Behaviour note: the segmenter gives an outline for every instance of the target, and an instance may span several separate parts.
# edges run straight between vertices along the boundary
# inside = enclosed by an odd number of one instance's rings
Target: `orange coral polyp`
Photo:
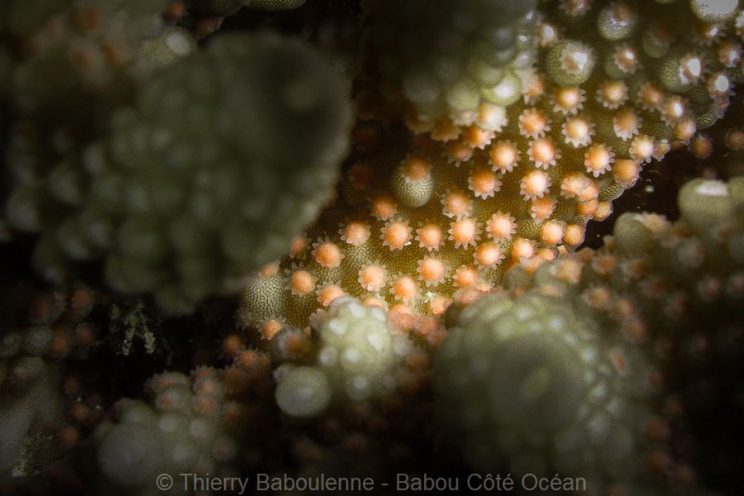
[[[613,302],[613,294],[606,286],[596,285],[588,288],[582,293],[582,300],[591,307],[597,310],[608,310],[611,306]]]
[[[391,286],[391,291],[395,299],[406,304],[413,300],[418,295],[418,287],[415,280],[409,276],[400,276],[394,280]]]
[[[633,109],[627,108],[623,108],[616,112],[613,118],[613,130],[616,136],[623,140],[627,140],[639,133],[642,120]]]
[[[458,268],[455,272],[453,279],[455,285],[459,288],[471,288],[477,283],[478,279],[478,274],[477,270],[473,267],[468,265],[463,265]]]
[[[371,234],[370,227],[367,223],[355,221],[348,224],[339,231],[342,240],[348,244],[354,246],[361,246],[367,242]]]
[[[447,193],[446,193],[442,199],[443,211],[444,215],[451,218],[452,217],[458,218],[469,214],[472,208],[470,199],[467,194],[460,191],[452,191]]]
[[[605,173],[610,170],[614,159],[614,153],[603,145],[597,144],[588,148],[584,155],[585,159],[584,164],[588,173],[592,174],[595,178]]]
[[[640,135],[634,137],[631,141],[629,152],[631,159],[644,163],[650,161],[651,159],[657,152],[653,139],[646,135]]]
[[[336,244],[329,241],[325,241],[316,245],[312,252],[312,256],[317,263],[323,267],[328,268],[334,268],[339,267],[343,258],[343,254],[340,249]]]
[[[452,222],[450,225],[449,234],[449,240],[453,241],[456,248],[466,247],[474,246],[479,238],[479,230],[476,222],[471,218],[462,218]]]
[[[614,57],[615,63],[620,70],[625,73],[633,73],[638,68],[639,62],[639,56],[637,52],[633,47],[627,46],[622,46],[615,52]]]
[[[520,135],[524,137],[537,138],[544,136],[545,134],[550,128],[549,122],[545,114],[540,110],[536,108],[530,108],[523,111],[518,118]]]
[[[551,221],[547,222],[541,226],[541,240],[545,243],[551,245],[557,245],[561,243],[563,239],[564,231],[564,227],[562,223],[558,221]]]
[[[416,238],[420,247],[430,251],[439,250],[444,240],[442,229],[437,224],[429,223],[416,230],[417,233]]]
[[[486,228],[488,236],[497,241],[510,239],[516,231],[516,220],[511,216],[502,212],[493,213],[489,220]]]
[[[524,175],[520,182],[520,193],[526,200],[530,200],[543,197],[549,190],[550,186],[550,179],[547,173],[539,170],[534,170]]]
[[[709,158],[712,154],[714,150],[714,145],[712,139],[707,136],[703,135],[696,135],[692,141],[689,146],[690,150],[696,158],[701,159],[705,159]]]
[[[361,287],[367,291],[376,292],[380,291],[386,284],[387,273],[384,267],[378,264],[371,264],[362,267],[359,271],[358,276],[358,281]]]
[[[658,110],[664,101],[665,93],[653,83],[648,82],[643,84],[639,90],[638,95],[638,99],[643,109],[651,111],[652,110]]]
[[[570,224],[565,227],[563,241],[563,243],[571,247],[579,246],[584,240],[584,226],[576,224]]]
[[[555,166],[560,156],[559,150],[555,147],[550,138],[540,138],[531,143],[528,150],[528,155],[531,161],[536,167],[546,169],[552,166]]]
[[[279,269],[279,262],[272,262],[265,265],[259,269],[258,274],[262,277],[269,277],[273,276],[277,274]]]
[[[556,89],[553,98],[554,108],[556,111],[566,115],[572,115],[580,111],[583,105],[584,97],[582,93],[583,91],[579,87],[572,86],[568,87],[561,87]]]
[[[322,307],[326,307],[330,305],[335,299],[344,295],[346,293],[339,286],[333,285],[328,285],[318,290],[317,295],[317,301]]]
[[[290,277],[290,290],[293,295],[298,296],[303,296],[315,290],[315,281],[312,275],[307,270],[295,270]]]
[[[691,116],[685,116],[675,123],[672,130],[672,135],[675,140],[686,143],[692,138],[697,130],[697,126],[694,120]]]
[[[613,210],[612,207],[612,203],[608,201],[598,202],[597,208],[594,214],[593,219],[597,221],[603,221],[607,219],[611,215]]]
[[[507,172],[511,172],[517,164],[519,157],[519,151],[517,146],[513,143],[509,141],[500,141],[491,146],[489,153],[490,163],[495,171]]]
[[[434,295],[428,303],[428,309],[430,313],[434,316],[440,316],[444,314],[452,302],[451,298],[441,295]]]
[[[582,174],[578,173],[572,173],[565,176],[561,184],[561,195],[567,198],[577,198],[581,200],[587,200],[592,198],[587,198],[586,191],[590,189],[591,185],[591,180]]]
[[[447,146],[447,156],[450,161],[456,164],[469,161],[473,155],[473,148],[465,142],[461,141],[452,141]]]
[[[470,126],[464,130],[461,137],[463,143],[472,148],[482,149],[490,143],[494,133],[491,131],[483,129],[478,126]]]
[[[392,197],[385,195],[374,198],[372,201],[371,212],[373,217],[379,220],[384,221],[391,219],[397,212],[397,205],[395,201]]]
[[[284,327],[281,321],[274,319],[269,319],[263,323],[260,327],[260,332],[263,340],[270,340]]]
[[[477,246],[473,255],[475,263],[480,266],[487,267],[492,267],[498,265],[503,260],[504,256],[502,249],[499,245],[491,241],[487,241]]]
[[[524,259],[529,259],[535,255],[535,245],[533,241],[528,239],[522,238],[516,238],[512,244],[511,251],[512,259],[517,261]]]
[[[427,286],[436,286],[444,281],[446,273],[446,267],[443,261],[437,257],[431,257],[429,256],[419,260],[417,271],[420,278]]]
[[[744,150],[744,131],[738,129],[734,129],[727,132],[726,133],[724,138],[726,146],[733,151],[739,151]]]
[[[404,178],[412,182],[421,181],[429,177],[431,169],[431,164],[423,158],[416,156],[411,156],[404,161],[401,168],[401,172]]]
[[[568,118],[562,126],[562,134],[566,143],[576,148],[586,146],[591,143],[593,131],[592,130],[589,122],[586,118],[579,116]]]
[[[603,106],[608,109],[617,109],[627,101],[628,95],[628,90],[626,84],[620,80],[611,80],[603,82],[597,91],[597,101]]]
[[[687,112],[685,101],[682,97],[675,95],[669,97],[662,103],[660,111],[667,123],[673,123],[682,118]]]
[[[556,199],[551,196],[545,196],[545,197],[532,200],[530,207],[530,215],[537,221],[541,222],[551,217],[555,211],[557,203]]]
[[[412,230],[407,221],[393,221],[383,227],[381,234],[383,245],[394,251],[403,249],[411,241]]]
[[[289,253],[290,257],[297,257],[305,251],[309,244],[308,238],[304,235],[297,235],[292,239]]]
[[[476,169],[471,174],[468,180],[469,187],[476,197],[484,199],[494,196],[501,186],[501,182],[493,172],[487,169]]]
[[[641,168],[639,164],[633,160],[629,159],[618,159],[613,166],[613,174],[616,181],[621,185],[625,187],[629,187],[637,181],[639,177]]]
[[[576,210],[578,215],[587,219],[593,218],[598,210],[599,204],[598,200],[595,199],[582,202],[578,202],[576,206]]]

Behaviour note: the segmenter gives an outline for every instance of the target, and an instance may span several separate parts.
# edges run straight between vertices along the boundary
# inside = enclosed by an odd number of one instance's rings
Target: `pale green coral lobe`
[[[312,222],[334,189],[339,163],[346,153],[352,114],[346,84],[315,49],[303,42],[270,35],[228,35],[212,40],[205,49],[187,56],[194,46],[182,31],[166,30],[161,37],[146,42],[132,71],[138,79],[157,72],[137,89],[134,105],[117,109],[110,118],[110,136],[104,141],[82,145],[83,149],[49,171],[47,181],[20,185],[10,192],[5,214],[14,228],[45,233],[33,259],[40,273],[61,277],[74,262],[104,259],[106,282],[118,291],[153,294],[162,308],[173,313],[187,312],[208,294],[236,289],[248,273],[284,253],[293,237]],[[54,213],[55,204],[66,207]]]
[[[324,372],[313,367],[302,366],[296,367],[286,365],[279,368],[275,373],[278,378],[278,383],[275,393],[275,398],[278,406],[285,413],[294,417],[311,417],[319,415],[324,412],[330,401],[332,392],[330,384]]]
[[[611,465],[616,473],[629,472],[633,465],[639,434],[633,420],[645,413],[636,404],[645,392],[613,365],[613,357],[620,356],[639,371],[643,369],[643,359],[613,340],[604,338],[598,322],[585,317],[571,306],[545,296],[531,295],[513,300],[503,296],[483,296],[460,313],[435,358],[434,384],[442,415],[462,438],[461,445],[471,467],[480,470],[495,470],[504,463],[513,473],[524,474],[553,472],[584,474],[596,473]]]

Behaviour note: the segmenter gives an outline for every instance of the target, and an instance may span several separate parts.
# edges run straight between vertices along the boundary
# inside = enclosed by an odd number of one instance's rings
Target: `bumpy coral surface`
[[[458,311],[453,307],[454,328],[441,347],[435,369],[444,410],[473,441],[463,445],[475,467],[501,462],[516,470],[522,466],[571,471],[571,462],[580,459],[560,450],[577,446],[593,449],[592,436],[610,432],[624,433],[600,444],[611,451],[583,458],[604,468],[610,480],[627,488],[654,473],[667,477],[675,484],[686,486],[693,480],[689,463],[703,468],[708,477],[730,477],[731,462],[701,460],[713,445],[709,435],[700,434],[713,411],[741,410],[735,399],[742,391],[734,378],[740,374],[742,331],[740,324],[742,292],[742,177],[728,182],[699,179],[687,183],[678,194],[682,219],[673,224],[659,215],[626,213],[617,220],[613,236],[602,249],[563,256],[540,267],[533,275],[517,267],[505,277],[513,295],[483,296]],[[587,435],[563,437],[553,423],[592,412],[579,393],[582,379],[601,380],[602,374],[588,368],[581,357],[590,357],[623,387],[600,387],[605,399],[598,407],[609,411],[598,431],[589,420],[578,423]],[[692,429],[696,452],[668,444],[669,431]],[[536,439],[542,425],[555,445]],[[600,348],[585,347],[584,334],[598,341]],[[577,473],[592,474],[597,468],[585,464]],[[735,448],[728,447],[729,460],[736,459]],[[622,453],[632,445],[632,454],[623,460]],[[612,463],[603,462],[604,456],[618,456]],[[542,421],[531,416],[552,412]],[[611,412],[618,407],[623,413],[615,417]],[[638,464],[638,454],[645,451],[642,464]],[[716,438],[718,450],[727,445]],[[661,364],[655,371],[647,363]],[[473,297],[463,295],[463,303]]]
[[[362,401],[377,396],[390,395],[397,387],[396,369],[401,366],[402,359],[412,351],[413,346],[402,334],[394,332],[383,309],[376,307],[366,307],[348,296],[334,300],[327,312],[315,316],[314,328],[319,337],[315,367],[296,367],[290,363],[277,369],[277,401],[281,409],[290,415],[301,416],[317,415],[322,412],[331,400],[334,392],[338,400]]]
[[[241,275],[285,250],[294,235],[313,220],[335,183],[337,161],[343,156],[351,111],[339,97],[344,91],[341,83],[314,53],[299,42],[285,41],[265,35],[251,38],[236,36],[219,38],[201,54],[201,59],[175,66],[149,85],[138,97],[137,110],[117,112],[112,123],[111,162],[122,169],[95,178],[94,185],[113,194],[122,190],[122,198],[95,198],[90,207],[95,211],[113,211],[115,217],[126,211],[107,260],[107,277],[113,286],[126,291],[153,291],[165,308],[176,308],[198,301],[217,288],[230,288]],[[187,116],[173,119],[173,111],[188,102]],[[163,174],[172,178],[169,189],[163,187]],[[184,88],[181,83],[189,78],[193,82]],[[191,149],[182,145],[191,140]],[[303,207],[295,211],[296,201]]]
[[[483,294],[481,287],[459,292],[445,319],[447,335],[433,356],[433,391],[427,391],[428,348],[415,333],[399,334],[414,315],[390,313],[347,297],[336,298],[325,311],[315,313],[308,331],[286,327],[275,331],[270,343],[276,386],[266,383],[267,358],[230,338],[223,346],[235,359],[235,365],[221,373],[225,401],[259,401],[269,412],[274,401],[283,415],[278,430],[295,433],[298,419],[305,426],[301,438],[291,444],[298,469],[281,468],[300,475],[365,473],[385,481],[397,468],[385,463],[384,446],[374,440],[375,433],[385,433],[398,463],[407,464],[417,455],[396,445],[398,434],[413,435],[399,414],[425,415],[435,428],[418,439],[418,448],[444,463],[452,463],[442,451],[442,437],[459,450],[470,469],[487,472],[582,478],[591,494],[663,494],[674,491],[705,494],[699,484],[731,480],[731,463],[739,452],[717,436],[711,439],[703,426],[717,411],[740,409],[735,400],[740,393],[741,343],[741,245],[744,184],[739,177],[728,182],[700,179],[689,182],[679,193],[680,220],[673,223],[655,214],[624,214],[603,249],[562,255],[533,271],[517,265],[505,274],[506,287]],[[221,423],[234,440],[246,433]],[[123,465],[108,461],[100,460],[102,470]],[[729,458],[705,460],[700,457],[724,454]],[[256,393],[268,387],[273,396]],[[213,379],[215,372],[196,371]],[[165,403],[182,401],[176,394]],[[111,460],[124,455],[111,451]],[[109,453],[104,442],[98,452]],[[675,439],[686,439],[687,448]]]
[[[581,474],[597,478],[626,480],[634,475],[637,454],[643,447],[644,423],[650,416],[646,403],[651,389],[648,380],[650,368],[644,357],[624,343],[619,334],[603,333],[597,322],[584,318],[579,310],[542,296],[523,297],[515,301],[499,296],[487,296],[470,305],[460,313],[438,353],[434,363],[436,391],[442,403],[443,416],[461,430],[463,453],[474,467],[482,471],[497,471],[504,466],[515,474]]]
[[[418,135],[408,138],[389,119],[383,83],[362,89],[359,97],[361,120],[355,134],[357,151],[344,176],[339,200],[296,245],[275,274],[277,292],[263,295],[263,303],[253,313],[267,315],[260,326],[276,320],[303,326],[313,306],[322,308],[340,293],[383,302],[387,307],[431,315],[439,315],[458,289],[499,285],[504,269],[518,263],[534,266],[553,258],[558,248],[575,248],[583,242],[586,223],[604,219],[612,213],[612,201],[636,183],[645,164],[690,141],[697,129],[712,125],[727,107],[734,83],[740,80],[741,47],[737,28],[738,10],[729,6],[714,16],[699,5],[675,4],[672,23],[662,15],[672,7],[663,3],[617,2],[602,4],[563,2],[541,11],[537,29],[538,63],[518,102],[498,111],[497,128],[474,121],[460,122],[452,115],[423,128],[409,119],[406,124]],[[437,68],[437,62],[422,57],[419,62]],[[479,116],[496,115],[486,104]],[[374,25],[375,2],[371,2],[370,22]]]
[[[64,232],[70,230],[71,224],[61,226],[71,213],[79,210],[88,197],[90,161],[83,157],[85,147],[106,129],[112,109],[130,100],[137,82],[192,51],[193,43],[185,31],[174,29],[165,30],[160,15],[167,2],[137,3],[125,8],[117,1],[61,1],[46,5],[40,3],[10,2],[0,28],[3,44],[10,56],[7,93],[1,96],[13,119],[3,151],[6,181],[2,193],[2,218],[0,222],[3,238],[11,238],[20,233],[45,233],[46,241],[39,243],[39,269],[48,279],[59,282],[64,278],[64,267],[45,259],[52,247],[67,243]],[[73,241],[67,245],[68,256],[80,259],[79,242]],[[92,227],[99,239],[107,234],[105,225]]]
[[[66,362],[86,359],[97,338],[95,326],[87,320],[95,304],[94,294],[87,288],[81,286],[68,291],[43,290],[28,284],[18,285],[15,295],[7,291],[2,291],[2,305],[3,323],[0,327],[0,395],[2,402],[0,409],[0,475],[25,473],[28,463],[43,463],[60,450],[49,440],[60,434],[61,440],[76,441],[65,434],[77,437],[77,429],[70,424],[65,432],[65,401],[60,390]],[[19,311],[19,301],[27,306],[27,312]]]
[[[99,426],[96,432],[96,457],[100,472],[100,480],[95,483],[107,491],[117,491],[121,494],[154,494],[152,484],[156,475],[165,474],[177,477],[182,473],[205,474],[214,473],[228,466],[238,453],[237,436],[242,418],[241,406],[226,399],[226,393],[219,372],[204,367],[195,371],[191,378],[179,373],[164,373],[152,378],[147,386],[152,398],[149,404],[139,400],[122,400],[115,405],[113,419]]]
[[[8,219],[15,228],[42,233],[35,255],[36,268],[53,279],[63,276],[69,262],[105,259],[105,276],[110,286],[122,292],[151,292],[164,309],[173,312],[186,311],[210,293],[234,287],[241,276],[285,251],[292,237],[313,220],[332,189],[337,175],[336,164],[343,155],[350,115],[342,83],[319,56],[299,42],[283,41],[267,35],[253,37],[237,35],[212,42],[205,51],[157,75],[136,97],[136,106],[115,112],[111,120],[109,140],[85,146],[77,162],[61,162],[45,176],[31,176],[13,189],[7,203]],[[49,212],[57,203],[63,204],[58,211]]]
[[[370,81],[389,104],[408,114],[410,119],[422,127],[431,127],[449,120],[465,125],[477,122],[486,130],[498,130],[503,123],[504,108],[517,101],[534,59],[534,32],[536,0],[517,2],[495,0],[442,1],[435,4],[424,1],[397,2],[392,0],[370,0],[365,3],[367,28],[364,41]]]
[[[87,2],[59,1],[48,4],[11,1],[6,7],[0,26],[5,64],[8,76],[4,83],[6,92],[0,95],[13,122],[3,154],[8,182],[3,189],[2,231],[5,238],[9,236],[8,228],[37,232],[48,226],[59,213],[82,202],[84,169],[77,166],[79,152],[89,139],[105,128],[111,107],[126,101],[133,90],[136,65],[151,65],[147,57],[137,57],[144,44],[157,38],[164,26],[158,15],[167,2],[148,2],[149,6],[140,4],[130,10],[122,8],[118,1]],[[173,59],[192,48],[188,41],[172,41]]]
[[[744,102],[739,94],[733,98],[730,106],[720,124],[709,129],[699,131],[691,141],[688,149],[697,160],[693,162],[698,169],[706,171],[708,175],[725,177],[723,178],[738,176],[744,173],[744,135],[744,128],[741,124],[744,120]]]

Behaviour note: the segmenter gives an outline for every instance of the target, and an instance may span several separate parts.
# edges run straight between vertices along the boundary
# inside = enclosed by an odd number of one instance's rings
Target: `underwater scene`
[[[400,494],[465,494],[599,496],[740,496],[744,489],[744,2],[733,0],[2,0],[0,7],[0,496],[86,495],[97,496]]]

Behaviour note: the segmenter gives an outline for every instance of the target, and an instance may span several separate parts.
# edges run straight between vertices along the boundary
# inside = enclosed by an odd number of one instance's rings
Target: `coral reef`
[[[268,326],[277,321],[305,327],[312,305],[321,309],[340,293],[385,302],[388,308],[438,316],[458,289],[499,285],[504,270],[516,263],[536,265],[555,256],[557,248],[580,246],[588,221],[606,219],[612,212],[612,202],[636,183],[645,164],[690,141],[698,129],[711,126],[728,106],[733,86],[740,78],[741,49],[735,27],[736,11],[724,10],[713,22],[703,7],[676,6],[674,24],[663,21],[666,4],[623,2],[589,8],[589,4],[564,2],[556,8],[541,9],[537,29],[537,65],[531,72],[518,100],[505,109],[483,101],[479,111],[438,110],[421,122],[405,121],[415,135],[409,137],[387,114],[399,115],[400,97],[389,85],[405,96],[405,75],[383,74],[363,85],[358,97],[360,119],[355,134],[355,152],[342,180],[339,198],[282,262],[272,287],[277,290],[246,302],[254,315],[265,315],[263,322],[247,321],[249,325]],[[389,37],[374,34],[376,29],[388,29],[382,19],[412,16],[383,2],[369,2],[371,33],[366,48],[375,59],[375,43],[381,44],[379,57],[407,57],[408,50],[385,50]],[[432,49],[430,59],[411,51],[418,64],[438,67],[440,53]],[[409,44],[422,51],[429,40],[411,29]],[[434,13],[417,25],[422,31],[440,18]],[[467,57],[446,58],[454,64],[466,64]],[[685,36],[684,27],[695,28],[695,36]],[[419,65],[397,62],[413,72]],[[375,27],[376,8],[380,8],[380,27]],[[396,64],[376,63],[387,68]]]
[[[742,494],[744,314],[744,145],[742,100],[744,8],[738,0],[435,0],[335,0],[156,0],[9,0],[0,19],[0,479],[0,495],[103,494],[110,495],[399,492],[456,493],[724,496]]]
[[[229,474],[240,470],[290,474],[295,477],[364,475],[388,481],[404,467],[426,468],[420,458],[433,455],[430,469],[446,472],[458,466],[449,453],[452,446],[463,454],[466,468],[484,473],[508,473],[515,477],[581,477],[589,494],[705,494],[703,482],[732,495],[741,449],[705,428],[714,419],[725,424],[725,432],[736,432],[740,425],[722,412],[740,412],[742,333],[741,322],[744,179],[737,177],[728,182],[700,178],[687,183],[678,194],[681,219],[673,223],[656,214],[623,213],[602,249],[566,253],[532,271],[516,265],[505,274],[505,287],[486,291],[475,288],[458,292],[444,319],[446,337],[435,345],[423,339],[423,324],[414,315],[390,313],[347,297],[336,298],[326,310],[313,315],[310,332],[285,326],[270,337],[270,355],[249,348],[233,335],[222,346],[235,362],[223,371],[196,368],[191,384],[183,374],[165,373],[149,381],[153,407],[127,399],[112,410],[121,423],[101,425],[97,434],[98,475],[137,485],[140,479],[119,471],[170,473],[179,470]],[[269,447],[236,441],[255,437],[244,429],[253,422],[265,422],[260,415],[269,415],[282,450],[293,453],[288,460],[262,458]],[[163,432],[176,423],[161,419],[176,412],[199,424],[211,417],[209,442],[192,439],[203,431],[192,427],[189,435]],[[169,457],[199,449],[202,455],[170,462]],[[415,427],[422,416],[435,424],[430,431]],[[148,429],[126,436],[119,431]],[[169,443],[186,442],[182,451]],[[416,438],[417,444],[399,445]]]
[[[743,330],[741,326],[744,271],[741,241],[743,231],[744,179],[738,176],[727,183],[718,180],[694,179],[681,188],[678,201],[682,219],[673,224],[660,215],[625,213],[616,222],[613,235],[599,251],[583,250],[542,265],[533,275],[518,267],[505,276],[510,292],[484,296],[462,295],[462,308],[452,307],[453,328],[443,343],[434,366],[442,402],[450,418],[473,439],[463,445],[475,465],[500,462],[499,453],[512,471],[533,472],[542,470],[590,474],[596,470],[591,464],[618,471],[633,465],[638,474],[655,471],[679,485],[691,483],[691,465],[702,467],[719,482],[730,478],[740,454],[717,436],[712,441],[704,426],[723,411],[740,412],[740,383]],[[693,447],[675,453],[680,448],[669,443],[669,431],[690,428]],[[577,456],[567,448],[597,449],[596,436],[608,436],[598,447],[611,451]],[[584,433],[565,431],[573,420]],[[636,459],[645,444],[647,465]],[[551,435],[545,440],[536,436],[542,428]],[[724,421],[727,429],[737,430],[735,423]]]
[[[696,160],[692,162],[697,170],[705,171],[708,176],[725,178],[744,175],[742,167],[744,155],[744,130],[741,125],[744,117],[744,103],[739,94],[733,98],[730,107],[719,125],[706,130],[699,131],[689,144],[689,150]]]
[[[38,156],[47,148],[25,141],[26,133],[37,134],[20,119],[11,138],[7,160],[13,168],[13,185],[7,196],[6,219],[11,228],[40,234],[33,262],[43,276],[58,282],[64,279],[72,262],[104,259],[106,283],[122,292],[152,293],[162,308],[170,312],[184,312],[210,294],[233,287],[249,272],[285,251],[292,237],[313,221],[323,203],[331,193],[337,174],[336,163],[343,157],[351,114],[342,82],[317,54],[299,42],[282,41],[267,34],[223,36],[198,53],[147,78],[147,84],[133,92],[134,105],[107,111],[102,102],[93,106],[108,134],[99,140],[88,138],[83,129],[57,128],[42,116],[61,111],[45,100],[41,85],[36,96],[30,81],[53,64],[41,53],[17,68],[19,112],[42,112],[35,120],[54,137],[73,131],[79,135],[60,156]],[[140,43],[143,55],[137,62],[117,61],[133,70],[174,62],[155,46]],[[100,73],[82,72],[83,82],[121,92],[120,83],[107,83],[108,65],[91,66]],[[161,44],[187,52],[190,44],[177,38],[180,32],[169,31]],[[94,35],[112,36],[113,26],[95,27]],[[63,38],[55,43],[73,48],[80,42]],[[91,16],[105,16],[109,13],[92,8]],[[77,7],[67,15],[76,19],[81,15]],[[135,23],[126,26],[137,34]],[[190,140],[192,149],[182,147]],[[251,66],[251,73],[239,70]]]
[[[217,289],[233,288],[242,276],[286,250],[293,236],[312,221],[332,190],[337,175],[336,164],[343,155],[351,111],[342,98],[344,88],[318,56],[299,42],[284,41],[268,36],[221,36],[197,56],[162,73],[138,95],[136,109],[118,111],[113,117],[109,149],[114,170],[94,177],[92,188],[107,195],[95,195],[86,206],[95,212],[112,212],[111,224],[118,225],[106,258],[106,276],[111,287],[128,292],[152,291],[165,310],[187,309]],[[187,115],[173,120],[174,111],[187,105]],[[189,79],[194,83],[185,87],[182,82]],[[205,130],[204,122],[215,122]],[[251,72],[239,70],[251,66]],[[183,148],[190,141],[192,148]]]
[[[537,1],[515,2],[496,0],[441,1],[433,8],[429,3],[420,1],[399,2],[371,0],[365,2],[366,13],[365,48],[369,66],[366,76],[371,80],[367,84],[374,87],[391,106],[399,107],[421,126],[434,127],[450,120],[459,125],[468,125],[485,113],[488,117],[477,122],[488,131],[499,130],[503,122],[505,108],[519,99],[534,58],[534,33]]]
[[[277,388],[276,396],[278,405],[287,414],[297,416],[309,416],[321,414],[334,395],[343,399],[362,401],[373,397],[390,395],[397,387],[396,366],[401,366],[404,358],[412,352],[413,346],[402,333],[394,334],[383,309],[376,307],[368,308],[350,297],[335,298],[328,311],[315,316],[314,328],[319,338],[316,364],[312,367],[303,366],[299,367],[290,364],[282,365],[276,370]]]
[[[98,483],[102,490],[123,494],[158,494],[151,485],[156,475],[163,474],[177,476],[181,473],[216,473],[227,468],[237,454],[241,423],[247,420],[241,406],[226,399],[225,388],[217,371],[205,368],[194,371],[191,378],[179,373],[164,373],[151,378],[147,388],[152,399],[150,404],[137,400],[122,400],[113,406],[113,418],[99,426],[95,433],[96,444],[95,455],[100,471]]]
[[[513,474],[579,474],[592,478],[593,485],[607,485],[618,479],[623,481],[634,480],[638,471],[637,457],[645,448],[645,425],[650,419],[649,397],[652,389],[648,378],[652,369],[643,355],[624,342],[620,333],[607,332],[578,309],[544,296],[523,296],[514,301],[499,295],[482,297],[462,310],[437,354],[434,365],[436,392],[442,404],[443,416],[463,431],[461,446],[468,462],[483,473],[496,472],[504,466]],[[596,486],[593,491],[603,494]]]
[[[66,362],[86,359],[91,349],[96,345],[97,335],[96,326],[87,320],[96,303],[94,293],[83,285],[66,291],[36,288],[29,284],[23,284],[15,295],[3,290],[2,299],[3,326],[0,330],[0,396],[2,403],[0,410],[0,475],[26,473],[25,464],[39,465],[61,451],[54,441],[57,436],[65,443],[74,444],[75,433],[70,430],[64,431],[67,406],[62,393],[62,383]]]

